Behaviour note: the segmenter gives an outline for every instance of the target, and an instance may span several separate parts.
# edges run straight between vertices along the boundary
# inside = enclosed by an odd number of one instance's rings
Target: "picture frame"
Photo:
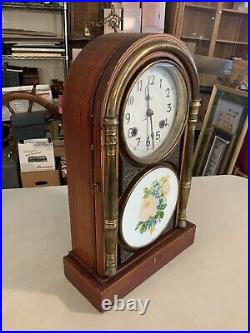
[[[202,176],[213,175],[214,175],[221,170],[223,159],[224,158],[227,151],[228,146],[230,143],[231,136],[218,130],[218,129],[213,128],[213,134],[211,137],[211,147],[208,154],[206,162],[202,171]]]
[[[193,176],[201,176],[227,174],[229,175],[233,173],[234,167],[236,162],[248,128],[248,96],[247,92],[243,92],[238,90],[220,85],[214,85],[206,114],[194,153],[194,159]]]

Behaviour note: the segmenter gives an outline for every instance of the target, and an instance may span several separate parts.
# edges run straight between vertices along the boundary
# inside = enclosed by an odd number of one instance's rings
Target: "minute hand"
[[[149,92],[149,88],[150,87],[146,86],[145,91],[145,96],[147,104],[147,108],[146,115],[148,118],[146,119],[150,118],[151,132],[152,144],[152,148],[154,151],[154,138],[153,123],[152,118],[153,112],[150,108],[149,103],[150,97]]]
[[[154,137],[153,124],[152,117],[153,113],[149,116],[150,120],[151,130],[152,146],[153,151],[154,149]]]

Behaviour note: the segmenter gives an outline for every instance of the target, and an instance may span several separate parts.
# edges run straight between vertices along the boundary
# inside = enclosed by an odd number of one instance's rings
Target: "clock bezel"
[[[148,246],[157,241],[162,234],[167,230],[168,224],[171,220],[177,211],[180,193],[180,178],[177,171],[176,167],[172,164],[168,162],[162,162],[164,161],[158,163],[146,166],[139,172],[129,184],[123,193],[119,201],[119,221],[118,228],[119,232],[118,242],[120,246],[126,250],[135,252],[139,250],[144,249]],[[141,179],[145,177],[152,171],[156,169],[162,167],[166,167],[173,171],[176,177],[178,182],[177,199],[175,207],[169,220],[166,226],[158,236],[149,243],[143,246],[137,247],[133,247],[129,245],[126,241],[123,236],[122,229],[122,219],[125,207],[133,191],[141,180]],[[175,226],[175,221],[174,224]]]
[[[130,86],[125,92],[122,101],[120,116],[120,128],[121,146],[120,153],[125,159],[129,160],[132,165],[139,166],[148,165],[160,162],[170,154],[175,147],[184,131],[186,123],[188,118],[189,102],[189,94],[187,84],[184,76],[180,67],[175,61],[164,58],[162,58],[155,60],[151,61],[144,66],[137,70],[136,74],[132,77],[128,84]],[[124,129],[123,125],[124,113],[126,109],[125,104],[125,100],[133,88],[132,84],[150,67],[154,65],[161,63],[165,63],[174,66],[180,76],[181,76],[183,85],[185,87],[184,91],[185,97],[183,96],[180,101],[177,102],[178,106],[177,107],[176,116],[173,124],[169,132],[162,145],[151,154],[145,157],[138,157],[132,153],[127,144],[126,139],[124,135]],[[176,132],[177,130],[177,134],[170,134]],[[186,106],[184,100],[186,98]]]

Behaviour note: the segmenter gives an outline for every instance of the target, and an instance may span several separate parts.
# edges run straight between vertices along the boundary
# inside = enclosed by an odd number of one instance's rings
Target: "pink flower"
[[[156,213],[156,209],[158,202],[158,200],[151,196],[150,197],[143,199],[141,206],[141,207],[139,215],[139,219],[140,219],[143,221],[147,220],[151,215],[153,217]]]

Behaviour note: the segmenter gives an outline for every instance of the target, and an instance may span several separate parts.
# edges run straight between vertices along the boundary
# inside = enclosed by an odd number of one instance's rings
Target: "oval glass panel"
[[[178,197],[179,187],[178,177],[171,167],[160,165],[151,169],[142,176],[133,186],[126,200],[122,210],[120,230],[122,241],[130,248],[134,248],[135,249],[143,247],[153,242],[164,230],[168,225],[175,209]]]

